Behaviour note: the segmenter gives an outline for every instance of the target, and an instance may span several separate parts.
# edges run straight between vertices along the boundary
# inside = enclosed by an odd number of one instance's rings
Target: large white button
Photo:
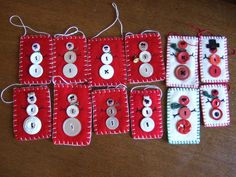
[[[40,51],[40,45],[38,43],[34,43],[32,46],[32,50],[36,52]]]
[[[33,104],[37,101],[37,99],[34,92],[29,92],[28,95],[27,99],[28,103]]]
[[[106,53],[110,52],[110,48],[109,45],[104,45],[102,49],[104,53],[105,52]]]
[[[146,51],[148,48],[148,43],[144,41],[143,41],[139,43],[139,49],[142,51]]]
[[[142,51],[139,55],[139,57],[140,61],[141,61],[145,63],[152,61],[151,60],[151,53],[147,51]]]
[[[41,120],[37,117],[35,116],[31,116],[33,117],[29,116],[31,117],[26,118],[23,124],[23,128],[26,133],[32,135],[36,134],[41,130],[42,126]]]
[[[139,72],[141,76],[146,77],[150,77],[153,73],[154,71],[152,65],[148,63],[146,63],[142,64],[139,68]]]
[[[43,58],[42,54],[39,52],[36,52],[32,53],[30,57],[30,61],[34,64],[40,64],[42,62]]]
[[[107,65],[112,63],[113,59],[113,56],[109,53],[105,53],[101,56],[101,60],[103,64],[107,64]]]
[[[70,137],[78,135],[81,131],[82,126],[81,125],[80,121],[78,119],[74,118],[68,118],[64,121],[63,125],[63,129],[64,133],[68,136],[72,136]]]
[[[69,51],[65,53],[64,56],[64,60],[68,63],[74,63],[75,62],[77,57],[75,52],[71,51]]]
[[[109,117],[106,121],[106,125],[108,129],[112,130],[116,129],[119,125],[119,120],[115,117]]]
[[[67,98],[68,102],[71,104],[73,104],[77,102],[77,95],[75,94],[69,94]]]
[[[114,100],[112,99],[108,99],[107,102],[108,107],[109,106],[113,106],[114,104]]]
[[[68,116],[73,118],[74,117],[78,116],[79,112],[79,108],[75,105],[71,105],[67,107],[66,112]]]
[[[117,109],[113,106],[109,107],[106,109],[107,116],[108,114],[109,118],[111,116],[115,116],[117,113]]]
[[[71,64],[66,64],[63,68],[63,74],[68,78],[72,78],[76,76],[78,72],[78,70],[76,66],[77,65]]]
[[[149,107],[144,107],[142,110],[142,115],[145,117],[151,117],[153,113],[152,109]]]
[[[42,76],[43,72],[43,68],[39,65],[38,64],[34,64],[30,66],[29,71],[30,75],[35,78],[40,78],[38,77]]]
[[[34,104],[31,104],[27,106],[26,110],[27,114],[31,116],[35,116],[38,112],[38,106]]]
[[[142,130],[146,132],[150,132],[154,129],[155,125],[155,123],[152,118],[143,118],[140,123],[140,126]]]
[[[72,42],[68,42],[66,45],[67,50],[73,50],[74,48],[74,44]]]
[[[114,70],[112,66],[110,65],[103,65],[99,70],[99,72],[100,76],[104,79],[108,79],[112,78],[114,74]]]
[[[143,105],[146,107],[150,107],[152,105],[152,101],[150,97],[151,96],[144,96],[143,99]]]

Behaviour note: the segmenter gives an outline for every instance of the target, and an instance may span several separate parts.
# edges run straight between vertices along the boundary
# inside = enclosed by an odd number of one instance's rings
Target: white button
[[[70,137],[78,135],[81,131],[82,126],[81,125],[80,121],[78,119],[74,118],[68,118],[64,121],[63,125],[63,129],[64,133],[68,136],[72,136]]]
[[[107,102],[108,107],[109,106],[113,106],[114,104],[114,100],[112,99],[108,99]]]
[[[100,76],[104,79],[108,79],[112,78],[114,74],[114,70],[112,66],[110,65],[103,65],[99,70],[99,72]]]
[[[38,43],[34,43],[32,46],[32,50],[36,52],[40,51],[40,45]]]
[[[144,96],[143,99],[143,105],[146,107],[148,107],[152,105],[152,101],[150,97],[151,96]]]
[[[143,41],[139,43],[139,49],[142,51],[146,51],[148,48],[148,43],[144,41]]]
[[[105,53],[101,56],[101,60],[103,64],[107,64],[107,65],[112,63],[113,59],[113,56],[109,53]]]
[[[104,45],[102,49],[103,51],[103,52],[107,53],[110,52],[110,47],[108,45]]]
[[[73,50],[74,48],[74,44],[72,42],[68,42],[66,45],[67,50]]]
[[[33,104],[37,101],[37,99],[34,92],[30,92],[29,94],[28,92],[28,95],[27,99],[28,103]]]
[[[152,118],[143,118],[140,123],[140,126],[142,130],[146,132],[150,132],[154,129],[155,125],[155,123]]]
[[[39,52],[36,52],[32,53],[30,57],[30,61],[34,64],[40,64],[42,62],[43,58],[42,54]]]
[[[139,57],[140,61],[141,61],[145,63],[152,61],[151,60],[151,53],[147,51],[142,51],[139,55]]]
[[[142,110],[142,115],[145,117],[151,117],[153,113],[152,109],[149,107],[144,107]]]
[[[63,68],[63,74],[68,78],[72,78],[76,76],[78,72],[78,70],[76,66],[77,65],[71,64],[66,64]]]
[[[68,116],[73,118],[79,115],[79,108],[75,105],[71,105],[67,107],[66,112]]]
[[[27,106],[26,110],[27,114],[31,116],[35,116],[38,112],[38,106],[34,104],[31,104]]]
[[[142,64],[139,68],[139,72],[141,76],[146,77],[150,77],[153,73],[154,71],[152,65],[148,63],[146,63]]]
[[[112,130],[116,129],[119,125],[119,120],[115,117],[109,117],[106,121],[106,125],[108,129]]]
[[[43,68],[39,65],[38,64],[34,64],[30,66],[29,71],[30,75],[35,78],[40,78],[38,77],[42,76],[43,72]]]
[[[75,94],[69,94],[67,98],[68,102],[71,104],[73,104],[77,102],[77,95]]]
[[[65,53],[64,56],[64,60],[68,63],[74,63],[75,62],[77,57],[75,52],[71,51],[69,51]]]
[[[117,114],[117,109],[113,106],[109,107],[106,109],[106,112],[109,117],[114,116]]]
[[[34,116],[32,117],[30,117],[26,118],[23,124],[23,128],[26,133],[32,135],[36,134],[41,130],[42,126],[41,120],[38,117]]]

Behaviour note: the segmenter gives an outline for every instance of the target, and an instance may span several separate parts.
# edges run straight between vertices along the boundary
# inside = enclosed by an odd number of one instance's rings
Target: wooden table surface
[[[184,177],[188,176],[201,177],[209,176],[218,177],[236,176],[236,128],[235,124],[236,106],[235,92],[236,86],[235,57],[230,59],[230,87],[231,126],[224,128],[207,128],[201,127],[201,143],[197,145],[171,145],[167,143],[166,126],[166,96],[162,99],[164,128],[165,132],[162,140],[134,141],[129,134],[97,136],[93,134],[91,145],[83,148],[79,147],[59,146],[53,145],[52,140],[44,140],[25,142],[18,142],[13,138],[12,119],[12,105],[0,104],[1,113],[0,126],[0,177],[81,177],[132,177],[179,176]],[[103,1],[98,0],[88,1],[64,0],[24,1],[20,0],[10,1],[0,0],[0,57],[2,62],[0,66],[0,89],[9,84],[18,82],[18,62],[19,38],[24,30],[12,26],[8,21],[9,17],[14,14],[21,16],[25,23],[35,29],[48,32],[52,34],[61,33],[71,25],[76,25],[90,37],[112,22],[114,18],[114,11],[109,0]],[[195,0],[160,0],[146,1],[128,0],[124,1],[116,1],[124,27],[125,32],[131,32],[138,33],[146,29],[158,30],[162,35],[163,47],[166,51],[166,34],[171,31],[183,34],[193,35],[197,32],[185,24],[192,24],[211,31],[215,34],[220,34],[228,37],[228,43],[230,47],[236,47],[236,5],[235,1],[226,0],[222,1],[218,0]],[[117,25],[101,36],[119,36],[119,25]],[[158,83],[166,95],[165,82]],[[11,99],[12,90],[6,93],[6,98]]]

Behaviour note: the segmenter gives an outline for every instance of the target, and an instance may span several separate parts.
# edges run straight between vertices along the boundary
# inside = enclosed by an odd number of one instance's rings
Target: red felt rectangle
[[[53,143],[59,145],[85,146],[89,145],[91,140],[91,136],[92,116],[92,112],[90,90],[88,86],[84,85],[61,84],[55,84],[54,87],[54,105],[53,128]],[[67,98],[69,94],[76,94],[78,100],[79,114],[79,115],[75,117],[80,121],[81,125],[81,130],[79,134],[75,136],[68,136],[64,133],[63,128],[63,124],[66,119],[69,118],[65,111],[70,104],[67,99]]]
[[[161,38],[160,34],[154,33],[149,33],[145,34],[140,34],[130,35],[125,37],[125,47],[127,64],[128,80],[129,83],[133,83],[152,82],[165,80],[165,67],[163,59],[162,51]],[[153,74],[149,77],[143,77],[139,72],[140,65],[144,64],[140,61],[137,63],[134,62],[134,59],[139,57],[139,54],[142,52],[139,48],[139,43],[145,41],[143,42],[147,42],[148,46],[147,51],[150,52],[151,56],[151,62],[147,62],[153,66]]]
[[[162,116],[161,99],[161,94],[160,90],[157,90],[152,89],[148,90],[135,90],[131,91],[130,96],[130,109],[131,125],[132,137],[135,139],[158,139],[162,138],[163,134]],[[152,105],[150,107],[153,111],[153,113],[151,117],[155,123],[155,126],[153,130],[149,132],[146,132],[141,129],[140,124],[141,120],[145,117],[142,114],[142,110],[144,107],[143,102],[143,98],[144,96],[148,96],[150,97],[152,101]]]
[[[129,114],[128,103],[127,92],[125,88],[113,88],[111,89],[104,89],[96,90],[92,92],[93,108],[93,120],[94,130],[95,134],[118,134],[125,133],[129,132]],[[106,112],[109,106],[107,104],[107,100],[110,99],[114,100],[115,105],[114,103],[116,110],[117,108],[117,114],[114,116],[118,119],[119,123],[119,126],[115,129],[109,129],[106,124],[106,122],[109,117]]]
[[[51,110],[50,95],[50,91],[48,87],[46,86],[36,86],[34,87],[33,87],[14,88],[13,95],[13,112],[14,110],[13,117],[13,126],[14,134],[16,139],[22,141],[29,140],[33,140],[49,138],[51,137]],[[25,119],[30,116],[26,113],[26,109],[29,104],[27,101],[28,93],[30,92],[34,92],[37,99],[36,103],[35,103],[38,107],[39,110],[36,116],[39,118],[42,124],[41,130],[36,134],[32,135],[29,134],[24,131],[23,126]]]
[[[89,39],[88,42],[88,52],[89,72],[89,81],[92,86],[106,86],[111,85],[126,84],[127,81],[126,64],[124,52],[124,47],[123,40],[122,38],[114,37],[108,37],[104,38],[99,38]],[[101,61],[101,57],[103,53],[102,49],[104,45],[109,45],[111,52],[112,57],[113,55],[113,60],[111,64],[109,64],[113,67],[114,71],[114,74],[112,78],[108,79],[103,79],[99,74],[99,69],[104,65]]]
[[[48,36],[38,35],[25,35],[27,36],[22,36],[20,39],[19,70],[19,82],[23,84],[46,84],[50,83],[52,75],[52,71],[53,65],[52,67],[53,61],[53,41],[52,37]],[[40,65],[43,69],[43,73],[40,77],[36,78],[32,77],[29,72],[29,68],[34,64],[30,62],[30,57],[34,52],[32,46],[34,43],[38,43],[40,46],[40,53],[42,54],[43,58],[42,63],[41,61]]]
[[[55,56],[54,64],[54,68],[53,75],[62,77],[66,82],[73,83],[83,83],[87,82],[88,72],[87,53],[87,42],[85,37],[77,36],[65,36],[61,37],[58,37],[54,38],[54,58]],[[76,53],[76,61],[72,64],[75,64],[78,70],[78,72],[75,77],[71,78],[67,78],[63,73],[63,68],[67,63],[64,58],[65,53],[69,51],[66,47],[66,43],[70,42],[74,44],[74,48],[72,51]],[[62,82],[61,78],[55,77],[54,80],[57,84]]]

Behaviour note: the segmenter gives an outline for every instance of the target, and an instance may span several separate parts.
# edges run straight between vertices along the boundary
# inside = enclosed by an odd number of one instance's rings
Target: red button
[[[184,108],[180,108],[179,111],[179,116],[184,119],[188,119],[190,117],[191,113],[190,109],[186,107],[182,107]]]
[[[212,100],[211,104],[213,108],[216,108],[220,106],[221,102],[218,98],[216,98]]]
[[[187,42],[183,40],[178,42],[178,47],[181,49],[185,49],[187,46]]]
[[[188,97],[184,95],[179,98],[179,103],[184,106],[188,106],[187,105],[189,102],[190,101]]]
[[[188,53],[186,52],[179,52],[177,55],[177,61],[182,64],[185,64],[189,59],[190,58]]]
[[[214,54],[215,53],[217,52],[217,49],[210,49],[210,52]]]
[[[178,65],[180,66],[176,67],[175,72],[175,76],[180,80],[185,80],[189,77],[190,73],[190,71],[188,67],[183,65]]]
[[[220,120],[222,118],[223,114],[223,112],[218,108],[213,108],[210,112],[210,117],[215,120]]]
[[[209,72],[212,77],[219,77],[221,74],[221,69],[217,66],[213,65],[209,68]]]
[[[176,125],[177,130],[181,133],[184,134],[186,134],[190,132],[191,128],[191,124],[188,120],[184,119],[182,119],[178,121]]]
[[[218,65],[221,61],[221,60],[219,56],[215,54],[214,54],[210,56],[210,63],[213,65]]]
[[[218,90],[214,89],[211,91],[212,96],[218,96],[219,93]]]

